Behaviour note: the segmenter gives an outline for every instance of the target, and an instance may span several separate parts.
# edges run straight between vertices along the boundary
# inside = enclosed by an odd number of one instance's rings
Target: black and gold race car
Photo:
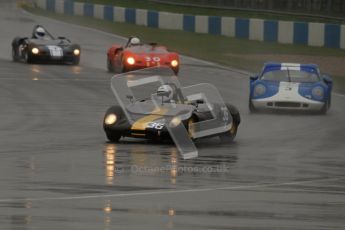
[[[107,111],[104,117],[103,126],[105,133],[108,139],[113,142],[117,142],[122,137],[127,137],[146,138],[156,140],[160,140],[173,139],[175,143],[188,143],[183,138],[191,140],[207,137],[215,136],[219,136],[221,140],[227,142],[231,141],[235,138],[240,121],[240,116],[239,112],[235,106],[229,104],[225,104],[218,91],[213,85],[207,84],[199,84],[186,87],[181,87],[178,80],[173,71],[166,67],[150,68],[114,76],[110,84],[119,104],[111,107]]]
[[[40,25],[36,25],[33,30],[31,38],[25,37],[17,37],[13,39],[12,44],[12,55],[13,61],[23,61],[27,63],[48,62],[78,65],[80,61],[81,50],[79,45],[72,43],[68,38],[62,37],[54,38],[44,27]]]

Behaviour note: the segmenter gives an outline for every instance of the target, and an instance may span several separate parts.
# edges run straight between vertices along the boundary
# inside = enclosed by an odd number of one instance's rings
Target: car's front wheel
[[[121,64],[117,70],[116,72],[119,73],[123,73],[127,72],[126,65],[125,67],[125,62],[126,61],[122,60]]]
[[[116,127],[119,121],[122,120],[125,115],[121,107],[119,106],[111,106],[106,112],[103,121],[103,127],[106,135],[109,141],[114,142],[118,142],[119,140],[123,135],[124,134],[120,131],[116,129]],[[114,128],[115,126],[115,130]]]
[[[321,107],[320,114],[321,114],[325,115],[330,107],[330,100],[327,100],[322,108]]]
[[[107,68],[108,72],[114,72],[114,69],[110,59],[108,57],[107,60]]]
[[[112,142],[118,142],[122,135],[118,133],[115,133],[110,131],[106,131],[106,135],[109,141]]]
[[[80,61],[80,57],[78,56],[79,57],[74,57],[72,63],[72,65],[76,65],[75,66],[79,65]]]
[[[13,46],[12,48],[12,60],[15,62],[19,61],[18,60],[18,59],[15,48]]]
[[[249,109],[250,113],[254,113],[258,111],[257,110],[254,106],[250,98],[249,101]]]
[[[32,63],[32,58],[29,53],[27,49],[24,53],[24,61],[29,64]]]

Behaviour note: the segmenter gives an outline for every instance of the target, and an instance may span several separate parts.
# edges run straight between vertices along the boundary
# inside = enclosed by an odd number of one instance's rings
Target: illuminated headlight
[[[104,121],[106,125],[113,125],[117,120],[117,116],[114,114],[110,114],[106,116],[105,121]]]
[[[260,96],[264,94],[265,94],[266,90],[266,87],[264,85],[260,84],[259,84],[255,86],[254,91],[254,96]]]
[[[135,63],[135,59],[132,57],[128,57],[126,60],[129,65],[134,65]]]
[[[39,53],[39,49],[37,48],[32,48],[31,52],[34,54],[38,54]]]
[[[170,122],[170,126],[172,127],[176,127],[181,124],[181,119],[178,117],[174,117]]]
[[[76,54],[76,56],[80,54],[80,50],[78,49],[74,49],[74,51],[73,52],[75,56]]]
[[[312,90],[312,94],[315,98],[322,99],[324,95],[324,91],[322,87],[318,86],[314,87]]]
[[[172,68],[173,67],[177,67],[179,64],[177,60],[172,60],[171,63]]]

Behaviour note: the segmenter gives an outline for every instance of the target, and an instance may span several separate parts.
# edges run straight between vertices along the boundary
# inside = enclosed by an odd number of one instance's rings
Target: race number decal
[[[145,61],[148,62],[154,61],[155,62],[160,62],[160,58],[158,57],[152,57],[154,58],[149,57],[145,57]]]
[[[50,55],[53,57],[62,57],[63,55],[63,51],[61,47],[55,46],[47,46],[50,52]]]
[[[148,123],[147,128],[151,128],[159,130],[163,129],[164,125],[165,124],[153,122],[149,122],[151,123]]]
[[[153,57],[152,60],[156,62],[160,62],[160,58],[158,57]]]

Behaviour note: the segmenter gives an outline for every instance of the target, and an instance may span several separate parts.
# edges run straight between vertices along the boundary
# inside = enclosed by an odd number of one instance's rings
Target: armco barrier
[[[338,48],[345,49],[345,25],[321,23],[314,23],[252,19],[226,17],[212,16],[186,15],[182,14],[154,11],[150,10],[116,7],[105,5],[97,5],[86,3],[74,2],[70,0],[35,0],[37,7],[50,11],[70,15],[75,15],[93,17],[110,21],[131,23],[155,28],[181,30],[189,32],[204,33],[261,41],[274,42],[285,44],[300,44],[312,46]]]

